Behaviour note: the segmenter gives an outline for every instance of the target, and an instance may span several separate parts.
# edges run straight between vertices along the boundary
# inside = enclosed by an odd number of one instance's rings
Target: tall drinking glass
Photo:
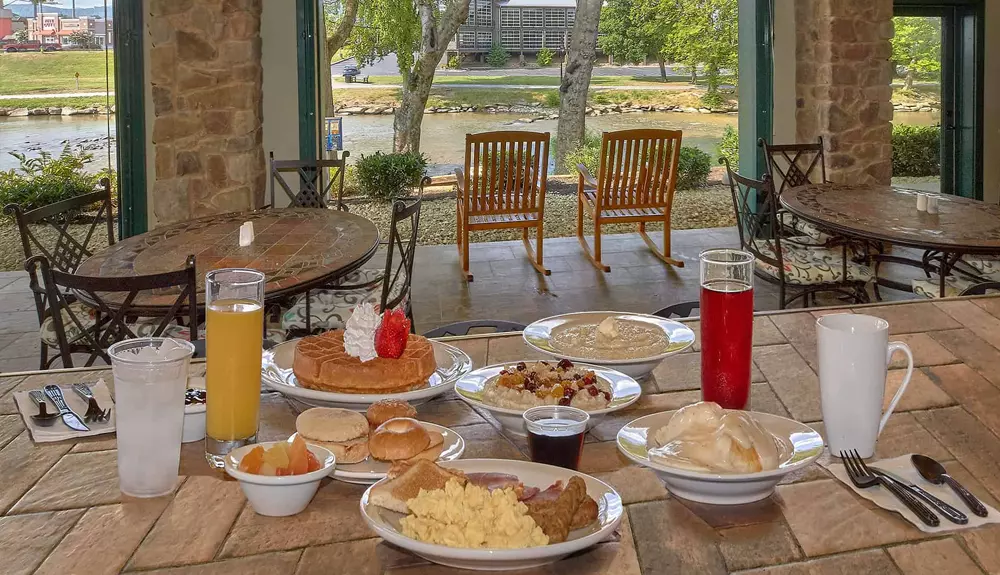
[[[749,407],[753,326],[753,285],[754,257],[751,253],[734,249],[713,249],[700,253],[701,294],[700,299],[701,331],[701,371],[703,400],[715,402],[726,409],[745,409]]]
[[[171,492],[178,479],[181,440],[183,432],[184,407],[189,363],[195,348],[190,342],[167,338],[137,338],[116,343],[107,350],[112,362],[116,405],[117,460],[120,490],[124,494],[135,497],[158,497]]]
[[[224,468],[224,458],[233,449],[256,442],[259,416],[263,331],[264,273],[247,269],[219,269],[206,273],[206,360],[207,364],[206,385],[206,457],[211,466]]]

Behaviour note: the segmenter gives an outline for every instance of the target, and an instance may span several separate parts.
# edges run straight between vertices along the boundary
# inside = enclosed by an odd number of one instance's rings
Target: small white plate
[[[513,368],[519,362],[504,363],[478,369],[461,378],[455,385],[455,390],[459,397],[471,405],[487,409],[507,433],[524,438],[527,434],[522,416],[526,409],[512,409],[487,404],[481,399],[486,383],[497,377],[502,370]],[[594,371],[598,378],[608,384],[612,391],[612,397],[608,407],[598,410],[588,411],[589,416],[588,430],[600,422],[604,415],[624,409],[637,401],[641,395],[641,386],[631,377],[618,371],[584,363],[574,363],[575,367]],[[533,363],[529,359],[524,363]]]
[[[660,460],[648,456],[648,436],[668,423],[675,411],[670,411],[648,415],[637,419],[624,426],[617,435],[617,445],[620,452],[633,461],[654,470],[674,494],[682,498],[703,503],[724,505],[748,503],[766,498],[771,494],[775,486],[784,476],[811,464],[823,453],[824,441],[818,432],[803,423],[767,413],[751,412],[754,419],[775,436],[786,439],[792,447],[792,453],[777,469],[745,474],[722,474],[699,472],[671,466]]]
[[[417,541],[402,534],[398,524],[403,515],[369,503],[370,487],[361,498],[361,513],[371,528],[386,541],[435,563],[456,568],[475,570],[515,570],[550,564],[568,555],[601,542],[610,536],[620,524],[624,509],[620,495],[609,485],[585,474],[561,468],[529,462],[511,460],[480,459],[454,461],[442,465],[469,473],[500,473],[516,475],[524,485],[544,489],[559,480],[565,482],[576,475],[586,483],[587,492],[598,504],[598,519],[588,527],[570,533],[566,542],[524,549],[485,550],[456,548]]]
[[[390,462],[380,461],[370,456],[366,460],[353,464],[338,464],[334,469],[331,477],[347,483],[370,485],[384,478],[390,467]],[[420,424],[429,430],[434,430],[442,434],[444,441],[444,448],[437,461],[441,462],[459,459],[465,450],[465,441],[458,433],[448,428],[428,422],[420,421]],[[305,441],[310,444],[309,440]]]
[[[392,394],[360,394],[338,393],[309,389],[299,385],[292,369],[296,345],[299,340],[288,340],[263,353],[262,364],[262,381],[269,388],[306,405],[312,407],[334,407],[362,411],[375,402],[382,399],[396,399],[408,402],[413,405],[419,405],[450,390],[458,379],[472,370],[472,359],[457,347],[431,340],[438,368],[429,379],[427,387],[407,392]]]
[[[523,337],[528,346],[550,357],[598,365],[618,370],[637,379],[647,376],[666,357],[682,352],[693,344],[695,340],[694,332],[687,326],[679,322],[652,315],[609,311],[590,311],[563,314],[542,319],[534,322],[524,329]],[[617,360],[580,357],[568,354],[553,344],[551,338],[552,331],[568,324],[589,323],[599,323],[610,316],[625,320],[645,323],[662,329],[668,340],[668,348],[661,353],[647,358],[621,359]]]

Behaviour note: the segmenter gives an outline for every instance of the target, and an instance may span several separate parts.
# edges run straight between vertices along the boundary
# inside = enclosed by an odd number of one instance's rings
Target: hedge
[[[893,149],[892,162],[893,176],[923,177],[940,175],[940,126],[922,126],[894,124],[892,134],[892,145]]]

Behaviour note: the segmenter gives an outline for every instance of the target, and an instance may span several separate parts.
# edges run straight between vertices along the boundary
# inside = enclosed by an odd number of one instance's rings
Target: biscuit
[[[327,442],[347,442],[363,436],[367,437],[369,426],[368,422],[364,415],[350,410],[335,408],[311,408],[301,413],[296,420],[296,430],[306,439]]]

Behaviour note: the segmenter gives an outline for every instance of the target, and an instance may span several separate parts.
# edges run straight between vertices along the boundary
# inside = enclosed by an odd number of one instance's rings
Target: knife
[[[45,385],[44,390],[45,394],[57,407],[64,423],[70,428],[77,431],[90,431],[89,427],[86,426],[78,415],[72,411],[66,403],[59,387],[55,385]]]
[[[968,523],[968,516],[952,506],[936,497],[920,487],[900,476],[884,470],[873,467],[871,467],[871,471],[894,482],[910,492],[913,495],[922,499],[938,512],[954,523],[963,525]]]

